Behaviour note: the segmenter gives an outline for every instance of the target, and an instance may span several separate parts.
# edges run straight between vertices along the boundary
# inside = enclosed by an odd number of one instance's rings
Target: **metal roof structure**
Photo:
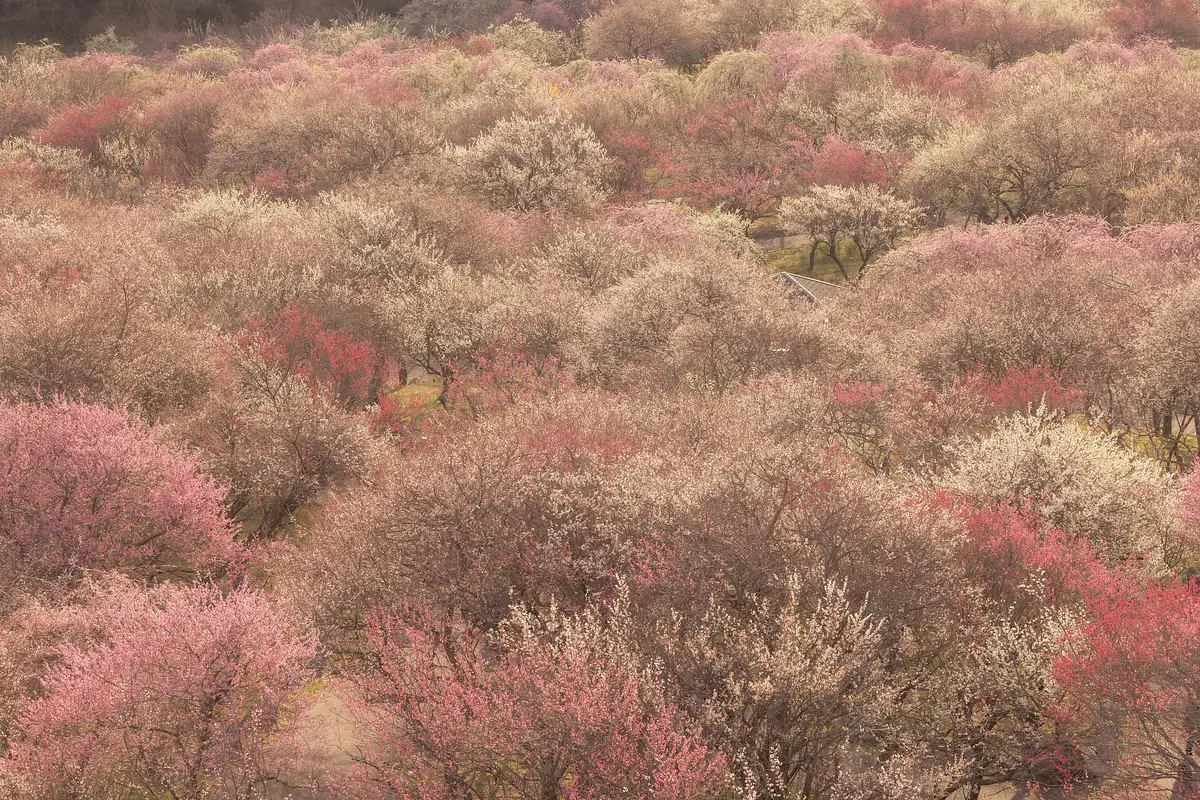
[[[779,272],[775,278],[785,284],[793,293],[806,299],[815,304],[831,297],[843,289],[838,285],[817,279],[787,272]]]

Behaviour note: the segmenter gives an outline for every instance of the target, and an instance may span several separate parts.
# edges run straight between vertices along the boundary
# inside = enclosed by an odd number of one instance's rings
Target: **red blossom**
[[[290,303],[278,315],[253,322],[235,334],[233,339],[238,346],[250,348],[268,363],[290,374],[297,375],[326,390],[347,404],[360,405],[369,401],[373,387],[378,383],[383,362],[372,345],[343,330],[324,326],[308,308]]]
[[[1086,399],[1086,391],[1069,384],[1061,372],[1040,364],[1027,367],[1009,367],[1001,376],[994,376],[981,372],[972,372],[963,381],[964,390],[983,396],[1000,412],[1026,411],[1043,403],[1049,408],[1065,410],[1076,410],[1082,407]]]
[[[131,123],[137,102],[134,98],[115,96],[107,98],[98,104],[89,106],[70,106],[62,110],[34,135],[35,140],[42,144],[79,149],[89,155],[98,155],[100,141],[117,133]]]
[[[814,157],[812,165],[806,176],[807,181],[817,185],[857,186],[870,183],[886,185],[888,178],[885,165],[878,155],[869,152],[836,136],[828,136]]]

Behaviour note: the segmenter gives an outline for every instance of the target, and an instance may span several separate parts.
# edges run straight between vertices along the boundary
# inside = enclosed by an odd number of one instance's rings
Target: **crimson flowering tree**
[[[1086,390],[1070,384],[1061,372],[1040,364],[1028,367],[1012,366],[998,375],[991,375],[981,371],[969,373],[963,380],[964,388],[985,398],[996,411],[1002,413],[1025,411],[1042,404],[1050,408],[1071,411],[1081,409],[1086,399]]]
[[[308,666],[314,655],[314,641],[259,595],[244,589],[224,597],[213,585],[177,586],[168,584],[147,590],[122,579],[87,587],[84,603],[50,615],[81,634],[58,647],[58,659],[41,680],[45,692],[25,708],[8,758],[0,767],[24,789],[17,797],[169,797],[184,800],[253,798],[277,780],[297,778],[293,771],[300,752],[288,729],[305,703],[298,692],[310,678]]]
[[[888,178],[886,167],[879,156],[836,136],[829,136],[823,142],[813,159],[812,165],[806,177],[812,184],[820,185],[856,186],[869,183],[885,184]]]
[[[310,309],[291,303],[276,315],[252,322],[234,335],[233,340],[238,346],[253,349],[259,357],[258,363],[279,372],[281,381],[287,375],[301,376],[315,387],[323,387],[348,405],[359,405],[368,402],[379,387],[384,360],[370,343],[356,338],[348,332],[324,326]]]
[[[22,404],[0,405],[0,571],[4,582],[18,584],[76,578],[85,570],[117,570],[142,579],[203,574],[215,575],[239,567],[243,552],[222,516],[221,489],[199,471],[193,458],[155,443],[153,431],[129,420],[125,413],[105,407],[60,401],[48,406]]]
[[[358,774],[370,796],[393,798],[511,797],[532,800],[600,800],[613,797],[664,800],[690,800],[720,796],[727,787],[724,758],[711,751],[675,710],[624,668],[607,662],[584,643],[571,641],[569,636],[543,642],[525,630],[524,635],[503,637],[494,651],[480,636],[450,621],[440,621],[421,611],[406,617],[382,617],[373,623],[367,644],[379,667],[356,681],[356,716],[367,732]]]
[[[642,199],[652,194],[657,183],[661,181],[664,172],[671,169],[667,154],[652,138],[637,131],[612,127],[600,137],[603,144],[613,158],[613,183],[619,197],[626,199]]]
[[[1028,507],[1023,508],[1003,503],[989,503],[981,507],[968,503],[961,506],[958,513],[963,517],[966,536],[961,553],[969,577],[983,587],[998,606],[1011,605],[1024,596],[1027,607],[1031,597],[1037,604],[1072,604],[1094,597],[1121,574],[1105,564],[1086,541],[1067,536],[1055,529],[1046,527]],[[1024,614],[1032,609],[1026,607],[1020,610]],[[1027,591],[1036,586],[1035,594]]]
[[[1103,745],[1100,751],[1110,779],[1127,787],[1145,789],[1164,779],[1178,778],[1189,798],[1193,796],[1200,759],[1196,746],[1200,743],[1200,602],[1194,578],[1186,585],[1110,585],[1107,591],[1098,591],[1088,604],[1088,620],[1073,639],[1072,646],[1055,661],[1055,676],[1066,692],[1058,713],[1075,725],[1090,728]]]
[[[35,138],[39,143],[78,149],[89,155],[98,155],[101,140],[117,133],[132,123],[136,105],[135,98],[114,96],[93,105],[68,107],[62,110],[43,127],[35,132]]]

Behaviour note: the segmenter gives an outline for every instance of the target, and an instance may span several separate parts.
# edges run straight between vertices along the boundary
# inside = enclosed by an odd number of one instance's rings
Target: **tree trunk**
[[[437,400],[443,409],[449,410],[450,396],[450,391],[455,379],[455,374],[456,370],[452,364],[447,363],[442,366],[440,373],[442,379],[442,383]]]
[[[868,265],[871,254],[862,255],[860,252],[861,261],[856,280],[861,281]]]
[[[851,281],[844,265],[836,253],[836,246],[831,246],[828,248],[830,257],[838,268],[844,280],[848,283]]]
[[[381,351],[377,356],[372,366],[372,370],[367,392],[366,403],[373,405],[378,405],[381,392],[385,386],[386,380],[385,372],[386,362],[386,356]]]

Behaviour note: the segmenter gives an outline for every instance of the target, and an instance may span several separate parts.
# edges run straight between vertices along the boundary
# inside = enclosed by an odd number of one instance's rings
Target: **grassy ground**
[[[846,282],[836,264],[825,254],[819,252],[815,260],[813,272],[809,272],[809,249],[805,247],[766,251],[766,266],[772,272],[790,272],[838,284]],[[859,260],[843,253],[841,259],[851,277],[855,276],[859,266]]]
[[[438,378],[429,382],[411,383],[390,393],[390,398],[398,403],[403,407],[411,406],[417,408],[424,409],[436,403],[441,390],[441,382]]]
[[[818,253],[814,261],[813,270],[809,272],[809,247],[803,246],[796,248],[785,248],[766,251],[766,266],[772,272],[786,271],[834,283],[841,284],[847,282],[833,260],[823,253]],[[777,219],[773,217],[763,217],[752,222],[747,229],[747,235],[752,237],[759,233],[774,233],[779,231]],[[846,247],[840,248],[839,256],[852,281],[861,263],[847,243]]]
[[[747,226],[746,232],[748,236],[753,236],[759,233],[768,232],[774,232],[779,230],[778,220],[773,215],[756,219]]]
[[[1179,437],[1178,447],[1174,447],[1174,440],[1144,429],[1116,430],[1102,423],[1094,423],[1097,430],[1106,433],[1116,434],[1119,441],[1132,449],[1139,454],[1158,461],[1165,467],[1176,468],[1190,464],[1200,452],[1200,440],[1195,436],[1186,433]]]

